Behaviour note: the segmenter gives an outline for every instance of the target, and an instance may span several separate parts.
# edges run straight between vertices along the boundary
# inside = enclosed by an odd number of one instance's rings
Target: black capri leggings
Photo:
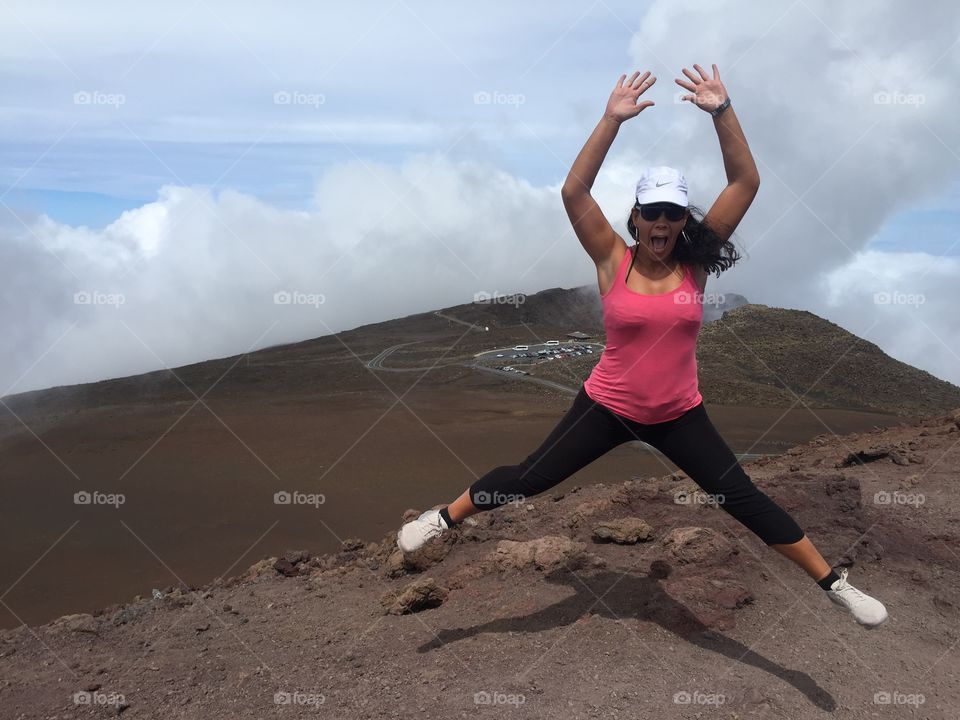
[[[631,440],[641,440],[660,451],[716,501],[724,510],[762,539],[766,545],[793,543],[803,538],[803,531],[791,516],[755,486],[710,420],[702,402],[676,419],[654,424],[642,424],[618,414],[591,399],[582,385],[573,404],[542,444],[520,464],[495,468],[469,486],[471,502],[480,510],[489,510],[510,502],[534,496],[556,485],[618,445]]]

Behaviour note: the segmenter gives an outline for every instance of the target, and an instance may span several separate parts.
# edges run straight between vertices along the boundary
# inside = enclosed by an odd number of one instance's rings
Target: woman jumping
[[[649,100],[637,104],[638,98],[657,81],[649,72],[620,76],[600,121],[575,160],[562,189],[562,199],[578,239],[596,265],[607,342],[600,359],[581,388],[568,411],[538,449],[517,465],[497,467],[478,479],[452,505],[425,512],[398,531],[398,547],[410,553],[473,514],[545,492],[623,442],[639,440],[659,450],[715,500],[720,507],[777,551],[807,571],[834,603],[849,610],[858,623],[871,628],[887,620],[885,605],[848,584],[846,568],[838,577],[790,515],[756,487],[709,419],[698,386],[696,346],[703,310],[703,295],[708,274],[728,270],[740,258],[729,239],[751,204],[760,185],[759,173],[715,64],[712,79],[695,63],[696,74],[683,67],[687,79],[675,82],[692,94],[682,96],[713,116],[728,182],[706,215],[688,203],[686,179],[678,169],[660,166],[646,168],[636,185],[636,202],[626,222],[634,243],[630,248],[608,222],[589,192],[621,124],[656,103]]]

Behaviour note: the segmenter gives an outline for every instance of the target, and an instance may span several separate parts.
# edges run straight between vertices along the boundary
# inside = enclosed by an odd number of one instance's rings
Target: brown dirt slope
[[[699,340],[698,359],[700,381],[707,403],[759,406],[788,406],[801,401],[812,408],[832,407],[893,413],[908,417],[921,417],[960,405],[960,387],[890,357],[877,346],[810,312],[751,304],[727,312],[721,319],[703,326]]]
[[[338,553],[317,558],[293,551],[252,566],[244,575],[196,588],[167,588],[155,598],[0,633],[0,709],[9,718],[155,717],[176,718],[232,717],[447,718],[514,712],[533,718],[818,718],[829,712],[845,718],[900,717],[955,718],[960,702],[956,649],[960,616],[960,514],[956,500],[960,410],[909,425],[844,436],[821,435],[776,457],[744,465],[756,483],[796,517],[830,562],[849,567],[853,584],[885,601],[891,616],[887,624],[868,632],[832,604],[810,579],[717,508],[699,501],[689,479],[677,474],[547,494],[476,516],[406,559],[396,550],[393,531],[377,543],[347,541]]]

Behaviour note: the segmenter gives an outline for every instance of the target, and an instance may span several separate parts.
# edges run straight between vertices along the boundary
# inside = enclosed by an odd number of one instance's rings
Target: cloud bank
[[[891,1],[864,8],[801,0],[760,6],[738,1],[711,6],[690,2],[655,2],[633,14],[611,3],[564,13],[546,33],[526,11],[498,35],[494,25],[477,28],[417,3],[396,4],[414,34],[431,41],[429,54],[404,57],[405,47],[374,45],[353,56],[347,44],[329,81],[355,97],[319,116],[280,116],[282,129],[300,124],[339,148],[339,156],[308,171],[304,207],[295,208],[232,187],[230,175],[203,183],[181,182],[179,172],[158,187],[155,199],[125,212],[105,227],[91,229],[0,205],[0,277],[4,290],[2,320],[10,338],[0,356],[0,393],[128,375],[233,354],[472,300],[474,292],[525,292],[595,283],[595,270],[570,228],[558,195],[563,176],[597,119],[619,73],[648,68],[659,78],[649,95],[658,104],[624,125],[594,188],[602,208],[621,235],[634,181],[644,164],[676,165],[688,175],[692,201],[706,209],[726,183],[712,118],[676,97],[684,92],[673,81],[682,66],[717,64],[761,171],[762,189],[736,234],[745,262],[707,284],[710,291],[743,293],[753,302],[810,310],[875,343],[892,356],[960,384],[958,322],[946,303],[960,264],[955,247],[927,249],[921,234],[882,252],[869,247],[872,239],[915,207],[947,207],[956,197],[960,163],[955,97],[948,82],[958,70],[958,9],[943,2],[930,18]],[[239,20],[202,53],[218,67],[237,57],[266,66],[261,90],[307,83],[310,74],[287,69],[315,52],[287,19],[287,34]],[[129,128],[150,141],[188,139],[202,152],[224,107],[236,118],[247,106],[227,84],[201,103],[207,120],[148,103],[157,118],[149,131],[129,115]],[[91,39],[44,35],[64,61],[50,59],[36,72],[62,76],[64,93],[81,82],[66,69],[102,62]],[[26,141],[55,140],[51,109],[38,105],[4,113],[3,126]],[[171,28],[155,53],[169,62],[186,62],[208,15]],[[578,53],[610,45],[607,35],[622,41],[622,65],[605,60],[577,76]],[[375,101],[337,73],[369,77],[388,87],[395,74],[406,95],[388,89]],[[127,77],[145,96],[161,82],[149,53]],[[463,101],[478,91],[497,89],[526,98],[521,106],[500,107]],[[116,53],[145,50],[157,35],[113,33]],[[237,120],[225,126],[231,141],[254,143],[263,126]],[[439,111],[417,115],[410,106],[437,104],[438,86],[467,78]],[[24,62],[38,46],[21,37],[6,53]],[[490,43],[523,56],[494,68]],[[375,109],[379,143],[358,145]],[[514,50],[525,31],[538,40],[538,50]],[[105,121],[97,141],[108,142],[119,126]],[[201,98],[205,84],[187,85],[188,97]],[[436,84],[427,59],[445,67]],[[390,33],[376,27],[361,45]],[[576,85],[562,82],[568,67]],[[22,13],[24,24],[43,22]]]

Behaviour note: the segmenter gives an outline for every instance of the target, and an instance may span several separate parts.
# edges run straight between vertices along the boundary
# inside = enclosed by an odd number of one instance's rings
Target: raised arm
[[[638,97],[657,81],[648,71],[641,75],[637,70],[627,82],[626,75],[621,75],[609,99],[603,115],[575,160],[561,190],[561,194],[564,205],[578,239],[596,264],[601,265],[609,259],[616,246],[618,237],[590,193],[592,187],[604,159],[623,121],[636,116],[645,108],[654,105],[653,100],[637,104]]]
[[[759,173],[732,104],[713,118],[720,145],[728,183],[704,217],[704,222],[726,239],[731,235],[742,219],[757,193],[760,183]],[[693,102],[704,111],[710,112],[719,107],[729,96],[719,76],[717,65],[712,64],[713,78],[709,78],[699,65],[693,64],[699,76],[683,68],[683,72],[690,82],[676,79],[677,84],[693,93],[680,98]]]

